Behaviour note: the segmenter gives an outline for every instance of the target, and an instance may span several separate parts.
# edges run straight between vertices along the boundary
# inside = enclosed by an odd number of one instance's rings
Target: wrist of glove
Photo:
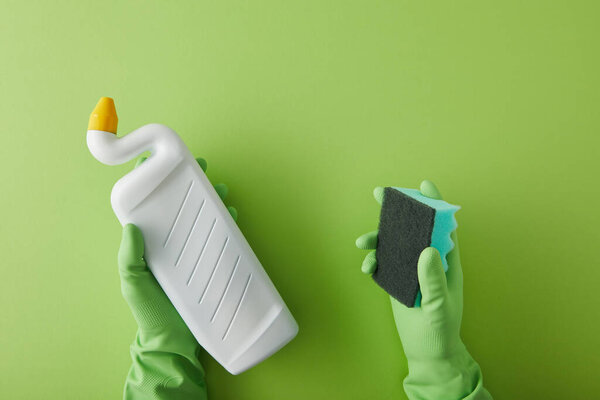
[[[403,383],[405,391],[409,399],[413,400],[422,399],[430,400],[437,399],[466,399],[489,400],[491,396],[483,386],[483,381],[480,367],[471,356],[460,341],[454,354],[448,356],[424,359],[420,358],[413,358],[407,359],[409,372]]]

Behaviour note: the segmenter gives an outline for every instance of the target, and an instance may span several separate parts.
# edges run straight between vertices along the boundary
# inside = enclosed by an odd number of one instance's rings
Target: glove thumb
[[[156,280],[148,268],[144,258],[144,241],[143,236],[139,228],[132,224],[128,224],[123,228],[122,239],[118,255],[119,272],[121,280],[121,287],[123,296],[130,306],[150,300],[163,293]]]
[[[418,278],[422,295],[421,306],[424,311],[432,316],[439,315],[446,302],[448,295],[448,291],[446,277],[438,250],[432,247],[428,247],[421,252],[418,262]]]

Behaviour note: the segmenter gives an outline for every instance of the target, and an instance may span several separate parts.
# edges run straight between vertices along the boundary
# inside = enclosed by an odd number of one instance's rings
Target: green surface
[[[193,152],[208,159],[210,179],[230,185],[229,202],[240,210],[240,226],[300,324],[300,334],[290,345],[263,364],[239,376],[231,376],[207,356],[203,358],[212,399],[403,399],[402,380],[407,370],[386,294],[359,271],[364,253],[353,246],[356,236],[373,228],[379,213],[370,193],[374,185],[416,187],[423,178],[434,180],[448,201],[463,207],[457,215],[465,280],[464,341],[483,371],[485,385],[496,399],[588,399],[597,396],[600,347],[598,233],[600,86],[598,3],[593,1],[424,2],[420,1],[231,1],[0,1],[0,124],[1,128],[0,262],[0,399],[119,399],[130,362],[128,348],[135,334],[135,323],[121,295],[116,261],[121,229],[108,204],[110,188],[134,163],[111,168],[95,161],[84,146],[88,115],[100,96],[115,97],[122,134],[148,122],[162,122],[176,129]]]

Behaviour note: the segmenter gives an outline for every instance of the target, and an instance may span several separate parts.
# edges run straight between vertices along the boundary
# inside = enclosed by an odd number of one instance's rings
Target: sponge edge
[[[419,306],[421,297],[418,279],[417,265],[420,254],[425,247],[435,247],[440,253],[444,267],[444,271],[448,269],[446,256],[454,246],[449,234],[456,229],[457,225],[454,214],[460,207],[449,204],[442,200],[431,199],[422,195],[419,190],[391,187],[385,187],[381,211],[377,249],[376,254],[378,268],[373,275],[373,279],[391,296],[408,307]]]
[[[450,204],[445,201],[431,198],[422,195],[419,190],[394,187],[393,188],[430,207],[435,210],[435,215],[430,246],[436,248],[440,254],[445,272],[448,270],[447,255],[453,249],[455,245],[451,238],[450,234],[457,229],[458,225],[455,217],[455,213],[460,210],[460,206]]]

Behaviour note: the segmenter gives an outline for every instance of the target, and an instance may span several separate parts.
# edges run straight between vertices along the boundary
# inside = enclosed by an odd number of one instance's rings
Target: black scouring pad
[[[447,270],[446,255],[454,246],[449,235],[457,226],[453,215],[460,207],[451,205],[441,200],[429,199],[416,190],[410,189],[386,187],[382,204],[376,253],[377,268],[372,277],[387,293],[408,307],[419,306],[420,301],[417,265],[420,254],[425,248],[432,246],[437,248],[440,252],[445,269]]]

